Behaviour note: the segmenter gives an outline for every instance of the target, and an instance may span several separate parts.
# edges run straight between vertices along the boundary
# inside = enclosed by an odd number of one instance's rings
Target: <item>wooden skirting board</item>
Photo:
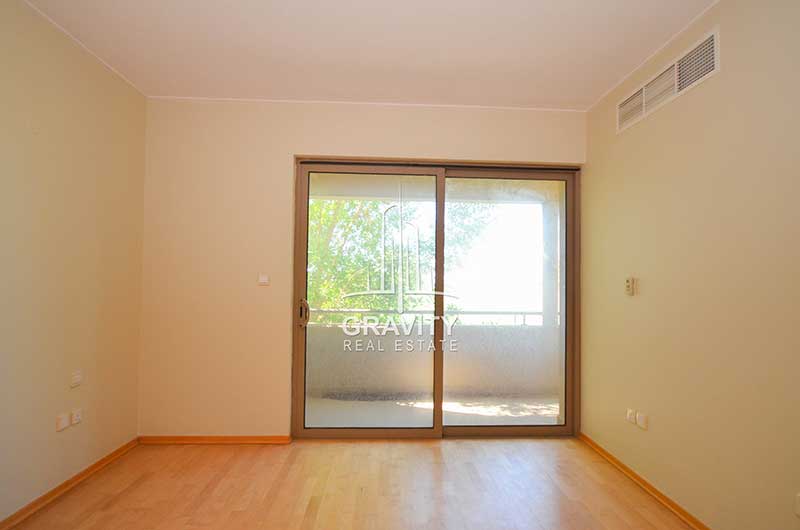
[[[578,438],[584,442],[648,493],[682,520],[694,530],[712,530],[674,501],[668,497],[606,450],[584,433],[579,433]]]
[[[291,436],[141,436],[128,442],[51,490],[45,493],[5,519],[0,522],[0,530],[8,530],[16,526],[98,472],[124,455],[139,444],[197,444],[260,445],[287,444],[291,442]]]
[[[288,444],[292,441],[290,436],[139,436],[138,443],[145,445],[166,444],[195,445],[212,444],[235,445],[279,445]]]

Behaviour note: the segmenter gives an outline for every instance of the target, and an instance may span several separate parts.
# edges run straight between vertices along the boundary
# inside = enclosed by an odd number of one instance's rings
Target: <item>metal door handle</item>
[[[310,308],[308,302],[304,299],[300,299],[299,316],[299,326],[305,326],[308,324],[310,317]]]

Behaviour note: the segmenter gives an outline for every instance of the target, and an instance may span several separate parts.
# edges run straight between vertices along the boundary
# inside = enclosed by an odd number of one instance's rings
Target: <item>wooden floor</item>
[[[140,446],[18,527],[22,529],[207,529],[430,530],[683,529],[689,527],[580,441],[569,439],[504,439],[413,441],[298,441],[286,446]]]

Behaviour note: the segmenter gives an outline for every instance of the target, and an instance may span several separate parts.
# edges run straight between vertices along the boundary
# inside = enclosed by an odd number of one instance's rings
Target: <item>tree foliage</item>
[[[394,201],[344,198],[313,198],[309,201],[308,224],[308,267],[307,298],[312,308],[329,312],[316,312],[314,322],[340,323],[344,315],[333,311],[358,309],[383,313],[418,311],[433,312],[433,302],[435,251],[435,203],[431,201],[404,201],[402,207]],[[463,259],[467,250],[486,224],[490,215],[489,205],[474,202],[447,202],[445,254],[448,267],[454,267]],[[362,317],[364,312],[353,312],[353,316]],[[397,295],[401,288],[401,270],[403,296]],[[455,308],[454,302],[448,302],[448,308]],[[412,294],[416,290],[427,294]]]

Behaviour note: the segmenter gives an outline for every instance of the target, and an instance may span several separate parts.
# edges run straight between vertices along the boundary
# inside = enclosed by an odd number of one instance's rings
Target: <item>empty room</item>
[[[2,279],[0,314],[0,530],[800,530],[800,204],[800,0],[702,0],[0,0],[0,212]]]

